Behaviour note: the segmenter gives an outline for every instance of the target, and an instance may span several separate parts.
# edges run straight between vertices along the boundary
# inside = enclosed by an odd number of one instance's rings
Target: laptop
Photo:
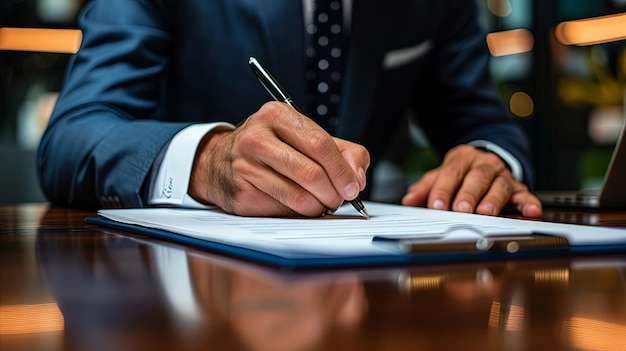
[[[626,130],[626,120],[622,127],[609,164],[603,179],[603,182],[600,189],[591,189],[575,191],[541,191],[536,194],[544,206],[549,207],[602,208],[626,208],[626,142],[625,138]]]

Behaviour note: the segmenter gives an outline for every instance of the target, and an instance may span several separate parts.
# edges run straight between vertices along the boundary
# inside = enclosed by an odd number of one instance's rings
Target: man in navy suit
[[[413,111],[434,148],[445,155],[441,166],[429,172],[410,188],[401,202],[406,205],[497,215],[507,204],[527,216],[541,216],[541,204],[527,188],[532,178],[527,142],[520,127],[506,113],[488,79],[486,42],[476,23],[476,6],[473,0],[430,1],[426,0],[345,1],[330,3],[331,8],[341,12],[341,26],[331,30],[341,34],[343,67],[333,79],[342,83],[336,116],[321,121],[325,111],[315,107],[310,89],[311,64],[324,68],[312,45],[319,20],[328,20],[314,11],[319,0],[175,0],[93,0],[81,14],[82,44],[69,66],[65,84],[41,143],[38,159],[40,181],[47,197],[54,203],[90,207],[193,206],[216,205],[230,213],[242,215],[320,215],[365,190],[367,170],[376,163],[408,111]],[[247,65],[249,56],[258,57],[291,94],[307,116],[282,103],[272,102]]]

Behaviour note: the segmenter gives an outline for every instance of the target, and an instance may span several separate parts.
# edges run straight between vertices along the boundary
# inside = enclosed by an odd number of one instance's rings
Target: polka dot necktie
[[[307,80],[309,96],[309,110],[315,120],[327,131],[332,132],[339,122],[338,115],[340,100],[341,82],[343,63],[343,51],[345,39],[342,26],[343,16],[341,0],[315,0],[313,22],[306,30],[311,37],[310,45],[307,49],[307,54],[309,61],[307,72]]]

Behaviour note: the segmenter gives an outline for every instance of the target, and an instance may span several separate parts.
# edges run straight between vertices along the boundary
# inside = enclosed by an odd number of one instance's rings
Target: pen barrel
[[[268,92],[276,101],[280,101],[289,104],[295,108],[295,105],[287,92],[280,84],[276,78],[257,60],[253,57],[250,57],[249,64],[253,72],[257,77]]]

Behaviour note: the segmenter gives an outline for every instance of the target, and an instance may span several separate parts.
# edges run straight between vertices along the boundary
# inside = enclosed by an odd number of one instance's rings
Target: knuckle
[[[474,166],[473,166],[472,170],[486,176],[494,175],[495,174],[493,166],[487,163],[481,163]]]
[[[498,169],[504,169],[504,162],[500,157],[493,153],[488,152],[484,152],[483,159],[483,161],[487,164],[492,166],[493,167],[498,167]]]
[[[262,144],[261,140],[260,133],[253,129],[252,130],[248,130],[244,133],[240,134],[238,137],[238,143],[239,147],[244,153],[249,152],[258,151]]]
[[[255,122],[260,123],[267,125],[273,125],[277,123],[281,123],[281,120],[285,114],[284,109],[286,105],[284,103],[273,101],[268,101],[259,108],[258,112],[251,116]]]
[[[484,152],[477,149],[473,146],[465,144],[461,144],[454,147],[447,152],[444,158],[444,163],[449,162],[453,160],[456,162],[460,162],[461,159],[466,161],[481,156]]]
[[[316,163],[311,163],[306,165],[299,167],[299,174],[300,180],[304,183],[305,187],[307,186],[314,185],[319,183],[323,180],[324,176],[324,172]]]
[[[286,103],[275,101],[268,101],[262,105],[258,112],[258,115],[265,124],[276,126],[280,125],[283,126],[288,126],[292,128],[299,128],[304,126],[304,124],[302,116]]]
[[[308,136],[309,142],[313,152],[319,155],[324,155],[328,153],[335,145],[334,141],[330,135],[320,128],[318,129],[314,129],[309,131]]]
[[[233,176],[235,174],[239,176],[244,175],[249,171],[250,166],[248,162],[243,159],[239,158],[234,160],[230,164],[230,169],[225,175],[224,173],[222,182],[226,182],[235,183],[236,181]]]
[[[311,206],[312,195],[305,191],[296,191],[289,195],[287,203],[290,208],[296,212],[303,215],[317,215],[321,212]]]
[[[475,148],[469,145],[465,144],[461,144],[456,146],[449,150],[450,151],[446,154],[446,158],[452,158],[457,157],[460,155],[464,155],[473,150],[475,150]]]
[[[463,169],[459,164],[455,163],[449,163],[444,167],[442,167],[440,171],[440,175],[445,177],[452,178],[458,181],[462,179],[464,175],[463,173]]]
[[[347,167],[340,163],[338,163],[333,166],[329,168],[328,169],[328,173],[332,179],[342,179],[350,174],[354,173],[353,172],[351,168]]]
[[[489,186],[493,180],[494,176],[492,168],[487,165],[482,165],[475,167],[472,171],[472,175],[475,181],[479,183],[480,185],[485,186]]]
[[[259,116],[263,117],[274,116],[280,113],[280,106],[278,102],[274,101],[268,101],[263,104],[259,109]]]
[[[476,149],[472,146],[467,144],[462,144],[455,147],[455,151],[464,153],[468,151],[474,150]]]
[[[499,163],[503,161],[500,158],[500,157],[493,153],[489,152],[484,152],[484,154],[483,156],[487,162],[492,164],[495,163]]]

